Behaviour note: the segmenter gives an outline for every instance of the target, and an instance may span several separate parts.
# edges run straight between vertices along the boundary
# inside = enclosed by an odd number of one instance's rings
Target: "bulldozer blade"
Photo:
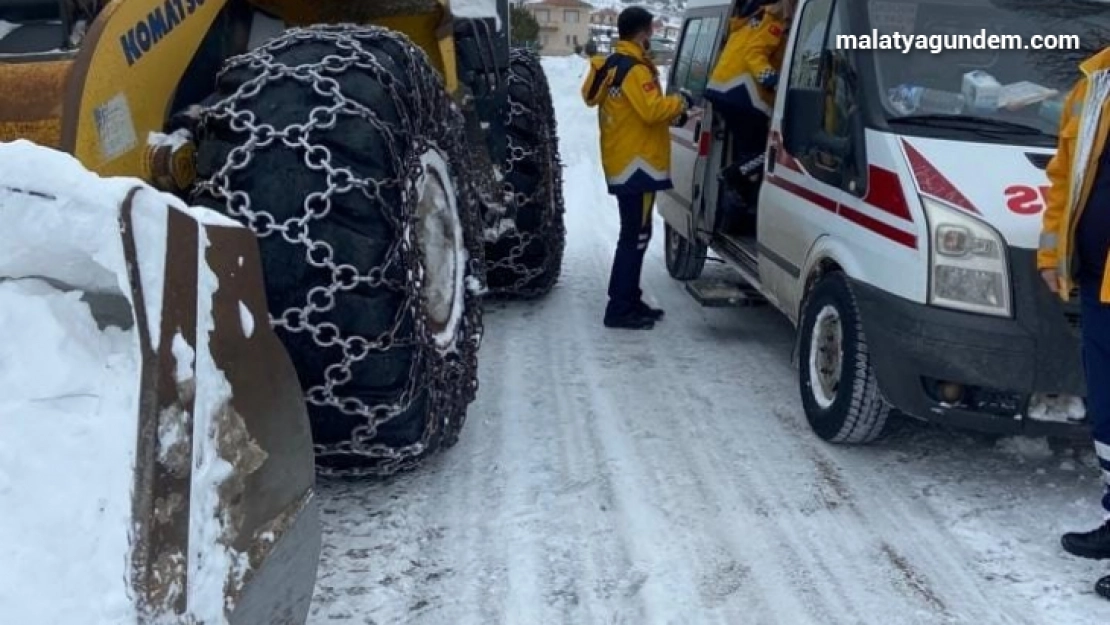
[[[146,186],[132,186],[121,201],[96,202],[88,187],[112,182],[105,195],[119,194],[120,179],[81,178],[52,159],[21,146],[18,158],[41,157],[74,183],[54,188],[0,171],[0,219],[13,226],[0,233],[0,280],[39,279],[65,290],[81,292],[99,326],[114,326],[134,333],[138,379],[120,384],[137,384],[135,412],[125,421],[136,429],[118,434],[134,442],[128,458],[96,457],[96,463],[129,462],[133,478],[129,505],[128,552],[116,555],[128,564],[127,595],[133,603],[136,622],[227,623],[234,625],[301,625],[306,621],[315,583],[321,543],[312,442],[304,399],[293,365],[270,325],[255,235],[237,224],[184,206],[177,199]],[[117,272],[119,290],[105,289],[105,281],[72,260],[88,249],[81,236],[91,232],[107,233],[109,252],[88,258],[88,265],[104,264]],[[19,245],[40,247],[49,240],[51,260],[34,262],[35,254],[20,254]],[[18,231],[27,224],[48,224],[56,227],[50,238]],[[26,501],[22,514],[50,515],[57,512]],[[0,144],[0,161],[17,162],[11,144]],[[66,223],[82,224],[65,233]]]

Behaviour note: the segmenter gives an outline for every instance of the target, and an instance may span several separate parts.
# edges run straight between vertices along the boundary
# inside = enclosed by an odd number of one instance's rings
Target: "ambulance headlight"
[[[922,197],[930,228],[930,286],[929,301],[932,305],[978,313],[1001,316],[1011,316],[1011,295],[1006,246],[1001,236],[988,224],[960,210],[937,201]]]

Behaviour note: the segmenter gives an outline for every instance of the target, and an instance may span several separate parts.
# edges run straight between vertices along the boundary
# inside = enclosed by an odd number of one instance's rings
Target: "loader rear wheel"
[[[807,296],[800,325],[799,384],[803,407],[810,426],[820,438],[833,443],[869,443],[883,434],[892,408],[881,395],[870,358],[868,343],[853,292],[847,278],[841,272],[830,272],[820,279]]]
[[[329,26],[291,30],[245,55],[231,59],[219,75],[214,103],[204,110],[198,132],[198,170],[201,180],[194,193],[195,203],[216,209],[248,225],[258,236],[272,321],[293,361],[307,398],[318,466],[322,473],[348,476],[386,475],[415,466],[422,458],[456,441],[476,391],[477,352],[481,334],[481,309],[475,293],[481,289],[483,265],[478,194],[468,169],[461,116],[423,52],[402,36],[378,27]]]
[[[508,221],[494,221],[486,246],[488,287],[491,294],[530,298],[543,296],[553,288],[559,279],[565,246],[564,203],[562,185],[562,168],[558,145],[557,127],[550,88],[538,54],[528,49],[511,49],[507,80],[508,84],[505,117],[507,147],[505,161],[502,165],[503,185],[507,195],[513,198]]]

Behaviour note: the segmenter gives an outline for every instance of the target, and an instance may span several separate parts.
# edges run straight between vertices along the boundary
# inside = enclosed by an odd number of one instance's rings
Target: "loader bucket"
[[[290,359],[270,327],[255,235],[234,222],[190,207],[133,179],[99,178],[62,153],[23,141],[0,144],[0,325],[0,623],[69,622],[88,625],[160,622],[259,625],[304,624],[315,584],[321,537],[314,485],[313,449],[304,400]]]

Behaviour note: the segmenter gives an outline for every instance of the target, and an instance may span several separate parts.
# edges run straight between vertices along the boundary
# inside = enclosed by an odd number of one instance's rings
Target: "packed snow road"
[[[1011,439],[992,442],[970,435],[906,424],[871,448],[826,446],[809,431],[802,413],[790,356],[793,335],[787,322],[771,309],[703,310],[667,275],[662,261],[660,221],[644,269],[644,290],[668,315],[651,333],[607,330],[601,324],[608,269],[618,226],[617,215],[599,173],[595,113],[581,105],[577,92],[586,67],[581,58],[545,61],[556,100],[566,169],[568,245],[562,286],[537,303],[495,305],[489,310],[481,359],[481,388],[459,445],[416,471],[383,484],[323,483],[325,548],[311,622],[443,625],[652,624],[855,624],[1010,623],[1083,625],[1110,622],[1110,604],[1096,597],[1090,588],[1104,567],[1068,557],[1058,547],[1058,533],[1097,524],[1098,472],[1087,449],[1050,448],[1044,440]]]

